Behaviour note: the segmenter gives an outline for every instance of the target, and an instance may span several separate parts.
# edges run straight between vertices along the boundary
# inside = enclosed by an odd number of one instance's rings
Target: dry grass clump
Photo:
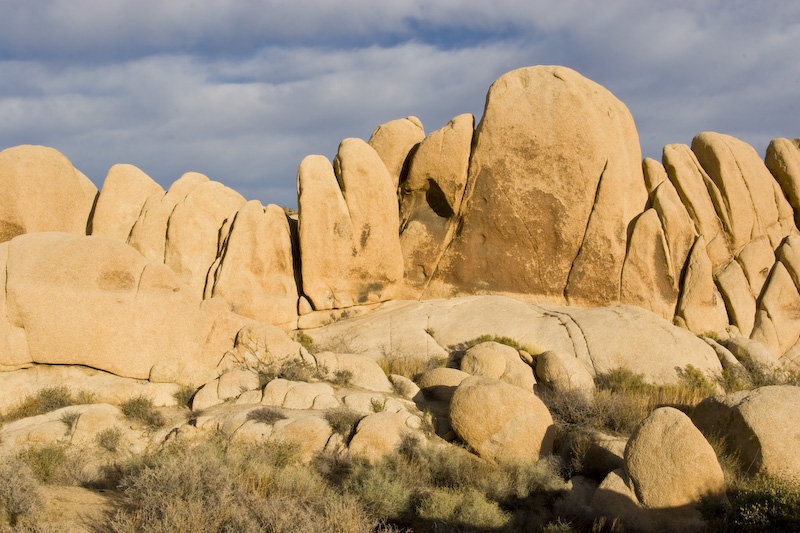
[[[707,523],[706,531],[724,533],[733,531],[742,532],[757,532],[800,531],[800,485],[762,475],[754,478],[741,478],[728,489],[729,505],[716,499],[703,499],[698,507]]]
[[[122,430],[118,427],[114,426],[102,430],[95,435],[95,442],[99,447],[104,449],[109,452],[114,453],[118,450],[122,440]]]
[[[120,404],[120,408],[125,417],[132,421],[141,423],[153,429],[161,427],[165,424],[165,420],[163,416],[154,405],[151,399],[145,396],[140,395],[129,399]]]
[[[336,408],[328,409],[325,413],[325,418],[334,433],[341,435],[347,442],[351,438],[359,421],[365,416],[345,406],[341,406]]]
[[[195,394],[198,388],[190,384],[185,384],[180,386],[178,390],[174,393],[173,397],[174,397],[178,406],[186,407],[190,407]]]
[[[18,453],[18,459],[27,465],[35,477],[42,483],[60,483],[69,484],[73,482],[73,476],[70,470],[71,465],[68,462],[68,458],[66,445],[55,444],[41,446],[30,446],[25,448]]]
[[[0,421],[10,422],[16,420],[46,413],[69,406],[93,403],[95,397],[92,393],[85,391],[79,391],[75,394],[67,387],[61,386],[42,388],[34,394],[28,396],[15,408],[0,418]]]
[[[387,376],[394,374],[400,375],[412,380],[416,380],[421,374],[433,369],[447,366],[448,360],[446,357],[427,357],[403,355],[402,356],[384,357],[377,362]]]
[[[253,369],[259,377],[260,384],[262,387],[274,379],[281,378],[293,381],[303,381],[307,382],[315,380],[323,379],[327,373],[326,369],[320,368],[311,363],[299,358],[290,358],[284,360],[272,362],[259,362]]]
[[[13,528],[22,527],[29,518],[42,508],[43,504],[39,492],[39,484],[30,467],[24,462],[16,458],[7,458],[0,462],[0,531],[5,530],[4,524]]]
[[[252,420],[256,422],[271,425],[278,421],[286,418],[286,416],[280,409],[273,407],[262,407],[251,410],[247,415],[247,420]]]

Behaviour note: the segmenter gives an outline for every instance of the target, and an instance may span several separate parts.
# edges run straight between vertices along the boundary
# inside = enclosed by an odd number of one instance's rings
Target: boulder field
[[[773,139],[763,160],[750,145],[723,133],[701,132],[690,143],[665,145],[661,161],[642,159],[636,127],[626,106],[604,88],[563,66],[535,66],[508,72],[490,87],[481,121],[466,113],[427,135],[416,116],[380,124],[369,140],[343,139],[333,161],[315,154],[301,160],[297,175],[298,210],[264,205],[196,172],[185,173],[166,190],[133,165],[113,165],[100,191],[58,151],[40,146],[16,146],[0,152],[0,415],[11,413],[39,389],[60,385],[92,392],[96,405],[72,411],[84,424],[65,437],[62,411],[11,421],[0,429],[0,454],[31,443],[81,442],[125,419],[115,404],[141,394],[161,406],[176,406],[175,395],[188,386],[194,415],[151,435],[133,427],[128,438],[136,451],[176,438],[220,431],[233,441],[290,440],[298,442],[307,461],[318,451],[343,449],[371,463],[397,448],[406,437],[458,441],[485,460],[536,460],[554,451],[555,421],[540,397],[544,390],[572,393],[591,404],[597,380],[621,368],[641,376],[645,383],[673,387],[694,371],[719,384],[725,372],[796,371],[800,361],[800,139]],[[690,417],[668,407],[653,410],[629,439],[606,434],[593,443],[605,453],[591,505],[609,515],[627,517],[644,528],[673,511],[676,527],[700,527],[692,503],[703,495],[724,493],[723,474],[704,435],[721,434],[754,470],[790,480],[799,475],[797,437],[776,429],[800,413],[797,387],[779,386],[708,397]]]

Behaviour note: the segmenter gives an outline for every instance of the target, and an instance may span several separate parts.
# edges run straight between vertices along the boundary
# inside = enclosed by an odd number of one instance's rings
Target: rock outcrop
[[[11,240],[14,236],[30,233],[52,231],[85,235],[98,190],[84,175],[74,168],[66,157],[54,149],[41,146],[22,145],[4,150],[0,154],[0,229],[0,243]]]

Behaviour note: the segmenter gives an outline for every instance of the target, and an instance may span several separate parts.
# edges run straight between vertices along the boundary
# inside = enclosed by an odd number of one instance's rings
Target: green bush
[[[421,519],[429,521],[435,530],[452,531],[455,527],[461,530],[483,531],[502,528],[507,525],[511,518],[510,514],[500,509],[497,503],[487,499],[485,495],[475,489],[468,489],[464,491],[458,491],[450,489],[435,489],[424,496],[417,510]]]
[[[3,417],[6,422],[47,413],[61,408],[77,404],[79,403],[68,388],[64,386],[59,386],[55,387],[49,387],[41,389],[34,394],[26,397],[18,406]]]
[[[797,485],[764,476],[760,476],[753,479],[745,481],[728,491],[730,507],[713,500],[704,499],[699,507],[709,525],[709,530],[724,532],[730,531],[757,532],[800,531],[800,489]]]
[[[157,428],[163,426],[165,422],[163,415],[156,409],[151,399],[145,396],[141,395],[129,399],[123,402],[120,406],[121,411],[129,420],[141,423],[151,428]]]

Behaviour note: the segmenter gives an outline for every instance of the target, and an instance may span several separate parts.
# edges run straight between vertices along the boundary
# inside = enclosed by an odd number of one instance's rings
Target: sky
[[[800,138],[800,3],[796,0],[601,0],[478,0],[293,0],[0,0],[0,149],[23,144],[41,144],[58,149],[100,188],[111,165],[124,162],[137,166],[166,188],[186,171],[201,172],[252,199],[296,208],[296,174],[299,163],[309,153],[334,157],[340,140],[351,136],[367,140],[377,125],[410,115],[417,116],[430,134],[460,113],[473,113],[479,121],[490,84],[505,72],[530,65],[565,65],[604,86],[628,106],[636,122],[644,157],[660,158],[664,144],[687,143],[700,131],[719,131],[749,142],[762,156],[772,137]]]

